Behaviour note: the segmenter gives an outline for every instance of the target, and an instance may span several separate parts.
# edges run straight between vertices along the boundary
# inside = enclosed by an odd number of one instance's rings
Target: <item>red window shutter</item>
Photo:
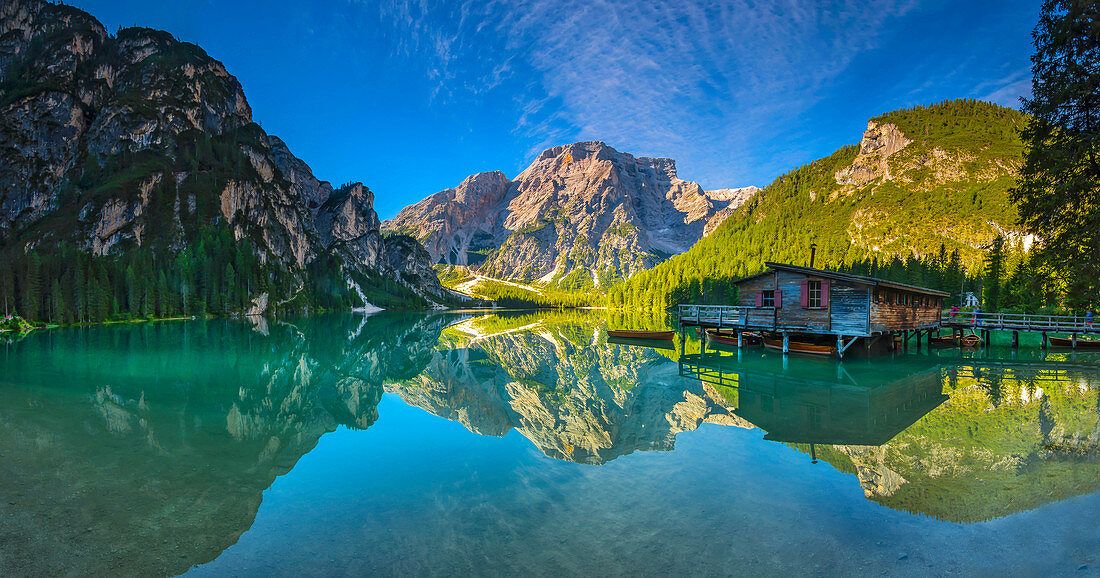
[[[804,309],[809,307],[808,281],[809,280],[802,280],[801,283],[801,307]]]
[[[821,287],[821,306],[828,309],[830,300],[830,280],[823,280]]]
[[[782,307],[782,291],[777,289],[774,293],[775,306],[777,309]]]
[[[756,307],[763,307],[763,291],[757,291],[755,295],[755,299]]]

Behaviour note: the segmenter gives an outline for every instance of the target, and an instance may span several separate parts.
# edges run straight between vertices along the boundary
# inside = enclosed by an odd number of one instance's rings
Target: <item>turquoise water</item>
[[[262,322],[222,320],[51,330],[0,347],[0,575],[153,575],[690,574],[1026,574],[1100,574],[1100,355],[1035,349],[925,350],[872,359],[827,360],[782,356],[759,349],[702,352],[696,339],[668,351],[608,343],[602,331],[625,323],[583,313],[481,317],[382,313]]]

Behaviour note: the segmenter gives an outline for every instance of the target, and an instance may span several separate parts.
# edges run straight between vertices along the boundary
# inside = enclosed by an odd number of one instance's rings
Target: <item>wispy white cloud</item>
[[[1003,77],[993,80],[980,83],[975,87],[972,93],[979,99],[994,102],[1009,107],[1018,108],[1021,104],[1020,99],[1032,97],[1032,72],[1030,68],[1026,68],[1015,71]]]
[[[914,0],[779,0],[773,3],[748,0],[698,0],[645,2],[602,0],[465,0],[446,2],[382,0],[377,6],[382,25],[396,28],[395,55],[410,62],[419,62],[436,85],[434,97],[442,101],[473,99],[498,91],[510,91],[515,105],[511,112],[517,130],[533,152],[568,140],[599,139],[636,154],[673,156],[710,186],[739,186],[747,164],[775,161],[757,157],[751,144],[763,134],[794,122],[812,106],[861,52],[873,48],[885,23],[912,10]]]

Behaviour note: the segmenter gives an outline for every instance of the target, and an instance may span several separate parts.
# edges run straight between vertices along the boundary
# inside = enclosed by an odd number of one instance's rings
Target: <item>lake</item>
[[[622,575],[957,574],[1100,575],[1100,354],[1034,348],[922,349],[869,359],[831,360],[782,355],[761,349],[704,351],[694,336],[668,350],[608,343],[607,327],[658,327],[664,320],[580,313],[470,315],[381,313],[369,316],[335,315],[296,319],[183,321],[48,330],[0,346],[0,575],[416,575],[429,574]]]

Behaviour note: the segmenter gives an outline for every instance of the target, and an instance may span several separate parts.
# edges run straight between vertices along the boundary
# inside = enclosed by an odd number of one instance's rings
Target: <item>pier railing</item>
[[[679,321],[682,323],[686,322],[697,325],[711,325],[723,327],[734,326],[761,328],[770,328],[776,326],[776,309],[771,307],[720,306],[707,305],[679,305]]]
[[[1016,331],[1036,331],[1054,333],[1100,333],[1100,327],[1083,316],[1038,315],[1034,314],[957,312],[942,314],[941,325],[945,327],[985,329]]]

